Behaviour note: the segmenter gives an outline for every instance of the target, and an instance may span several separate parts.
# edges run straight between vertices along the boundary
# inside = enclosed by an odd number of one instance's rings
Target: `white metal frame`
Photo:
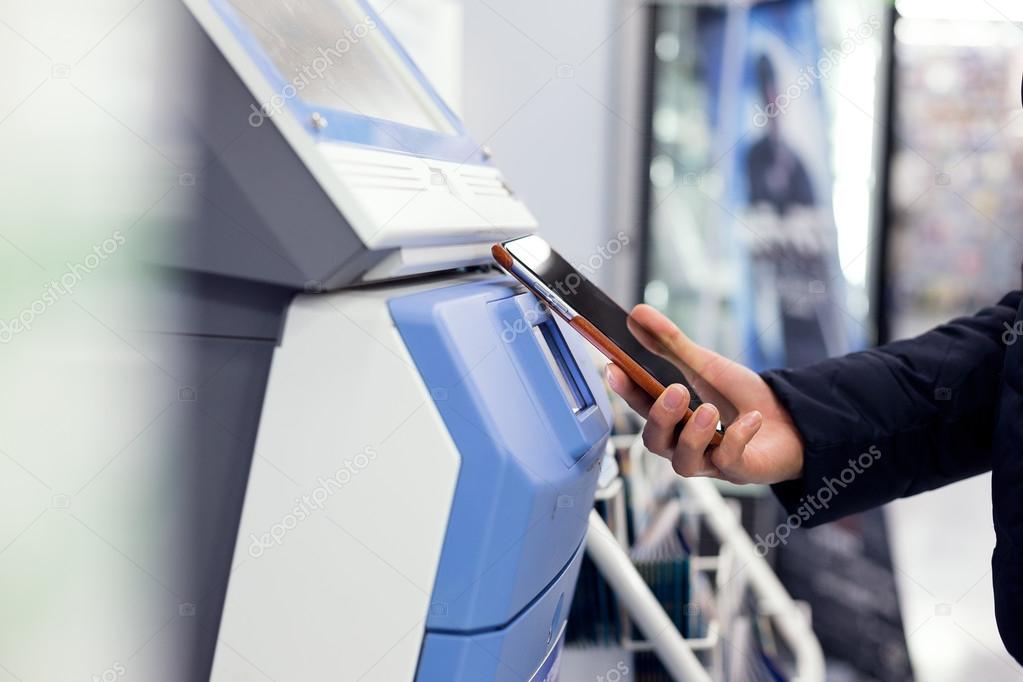
[[[622,643],[628,650],[653,650],[675,680],[706,682],[721,678],[721,633],[725,632],[747,586],[758,599],[759,614],[770,618],[795,658],[795,682],[822,682],[825,678],[824,658],[820,644],[810,625],[807,613],[789,594],[764,558],[757,553],[753,542],[741,525],[735,510],[709,479],[680,477],[678,485],[685,498],[705,520],[722,547],[718,557],[694,557],[690,571],[714,571],[718,616],[709,624],[707,636],[697,639],[685,639],[669,618],[637,570],[628,553],[628,543],[624,534],[626,513],[622,482],[618,478],[598,492],[597,499],[609,501],[614,533],[596,511],[591,512],[586,545],[587,553],[646,639],[639,642],[628,637]],[[633,454],[649,456],[638,437],[630,437]],[[702,650],[711,652],[711,671],[706,669],[695,654]]]

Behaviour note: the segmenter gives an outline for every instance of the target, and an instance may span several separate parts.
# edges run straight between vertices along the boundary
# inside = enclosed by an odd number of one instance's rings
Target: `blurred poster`
[[[706,13],[702,36],[710,62],[708,87],[721,89],[709,99],[716,102],[718,147],[731,158],[719,165],[726,178],[723,203],[733,223],[731,233],[738,246],[749,301],[744,310],[745,360],[755,368],[804,365],[851,350],[864,342],[844,314],[845,283],[838,260],[837,235],[831,202],[833,180],[829,166],[828,117],[821,94],[822,81],[842,58],[845,50],[856,49],[853,37],[839,49],[821,50],[816,35],[816,14],[810,0],[760,3],[750,8],[737,28],[734,13]],[[724,44],[734,44],[739,30],[744,50],[739,60],[713,43],[725,36]]]
[[[720,201],[725,217],[720,227],[743,276],[736,309],[745,343],[740,357],[753,368],[798,367],[864,347],[864,319],[847,311],[846,281],[841,269],[832,199],[834,192],[829,131],[834,123],[823,98],[824,79],[861,45],[881,37],[880,15],[867,16],[836,43],[822,50],[818,34],[818,18],[812,0],[779,0],[758,3],[748,8],[706,9],[699,14],[699,34],[715,141],[711,162],[722,179]],[[860,681],[912,679],[882,510],[873,510],[812,530],[798,529],[771,555],[780,578],[792,595],[811,604],[814,628],[828,657],[829,679]]]

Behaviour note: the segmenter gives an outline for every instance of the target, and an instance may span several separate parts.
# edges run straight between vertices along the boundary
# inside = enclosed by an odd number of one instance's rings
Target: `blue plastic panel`
[[[543,595],[514,621],[502,630],[471,635],[427,633],[415,682],[450,682],[454,681],[493,682],[557,682],[565,625],[584,551],[581,545],[566,569]]]
[[[532,296],[504,277],[490,281],[452,286],[391,300],[390,308],[397,327],[462,458],[461,465],[427,623],[428,631],[457,633],[476,632],[501,628],[513,620],[565,569],[584,536],[610,420],[606,392],[587,354],[588,345],[569,327],[551,319]],[[575,412],[540,344],[545,341],[532,331],[537,324],[553,324],[563,340],[563,357],[593,404]]]

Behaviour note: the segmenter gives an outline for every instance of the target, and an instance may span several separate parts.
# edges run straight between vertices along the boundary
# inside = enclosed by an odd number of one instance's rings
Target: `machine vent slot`
[[[384,162],[332,155],[328,155],[329,160],[352,187],[367,189],[378,189],[416,191],[424,191],[428,188],[424,168],[416,162],[405,164],[394,162]]]
[[[500,178],[490,177],[468,176],[463,174],[465,185],[473,195],[480,196],[505,197],[511,196],[511,192],[505,183]]]

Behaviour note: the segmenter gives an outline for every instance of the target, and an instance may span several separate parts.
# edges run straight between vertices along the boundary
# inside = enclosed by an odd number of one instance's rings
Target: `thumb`
[[[679,329],[671,320],[649,305],[641,304],[632,309],[628,321],[630,330],[645,347],[680,367],[687,374],[694,374],[696,389],[700,392],[700,383],[708,386],[734,405],[740,407],[749,401],[751,388],[760,384],[759,377],[748,368],[694,342]]]

